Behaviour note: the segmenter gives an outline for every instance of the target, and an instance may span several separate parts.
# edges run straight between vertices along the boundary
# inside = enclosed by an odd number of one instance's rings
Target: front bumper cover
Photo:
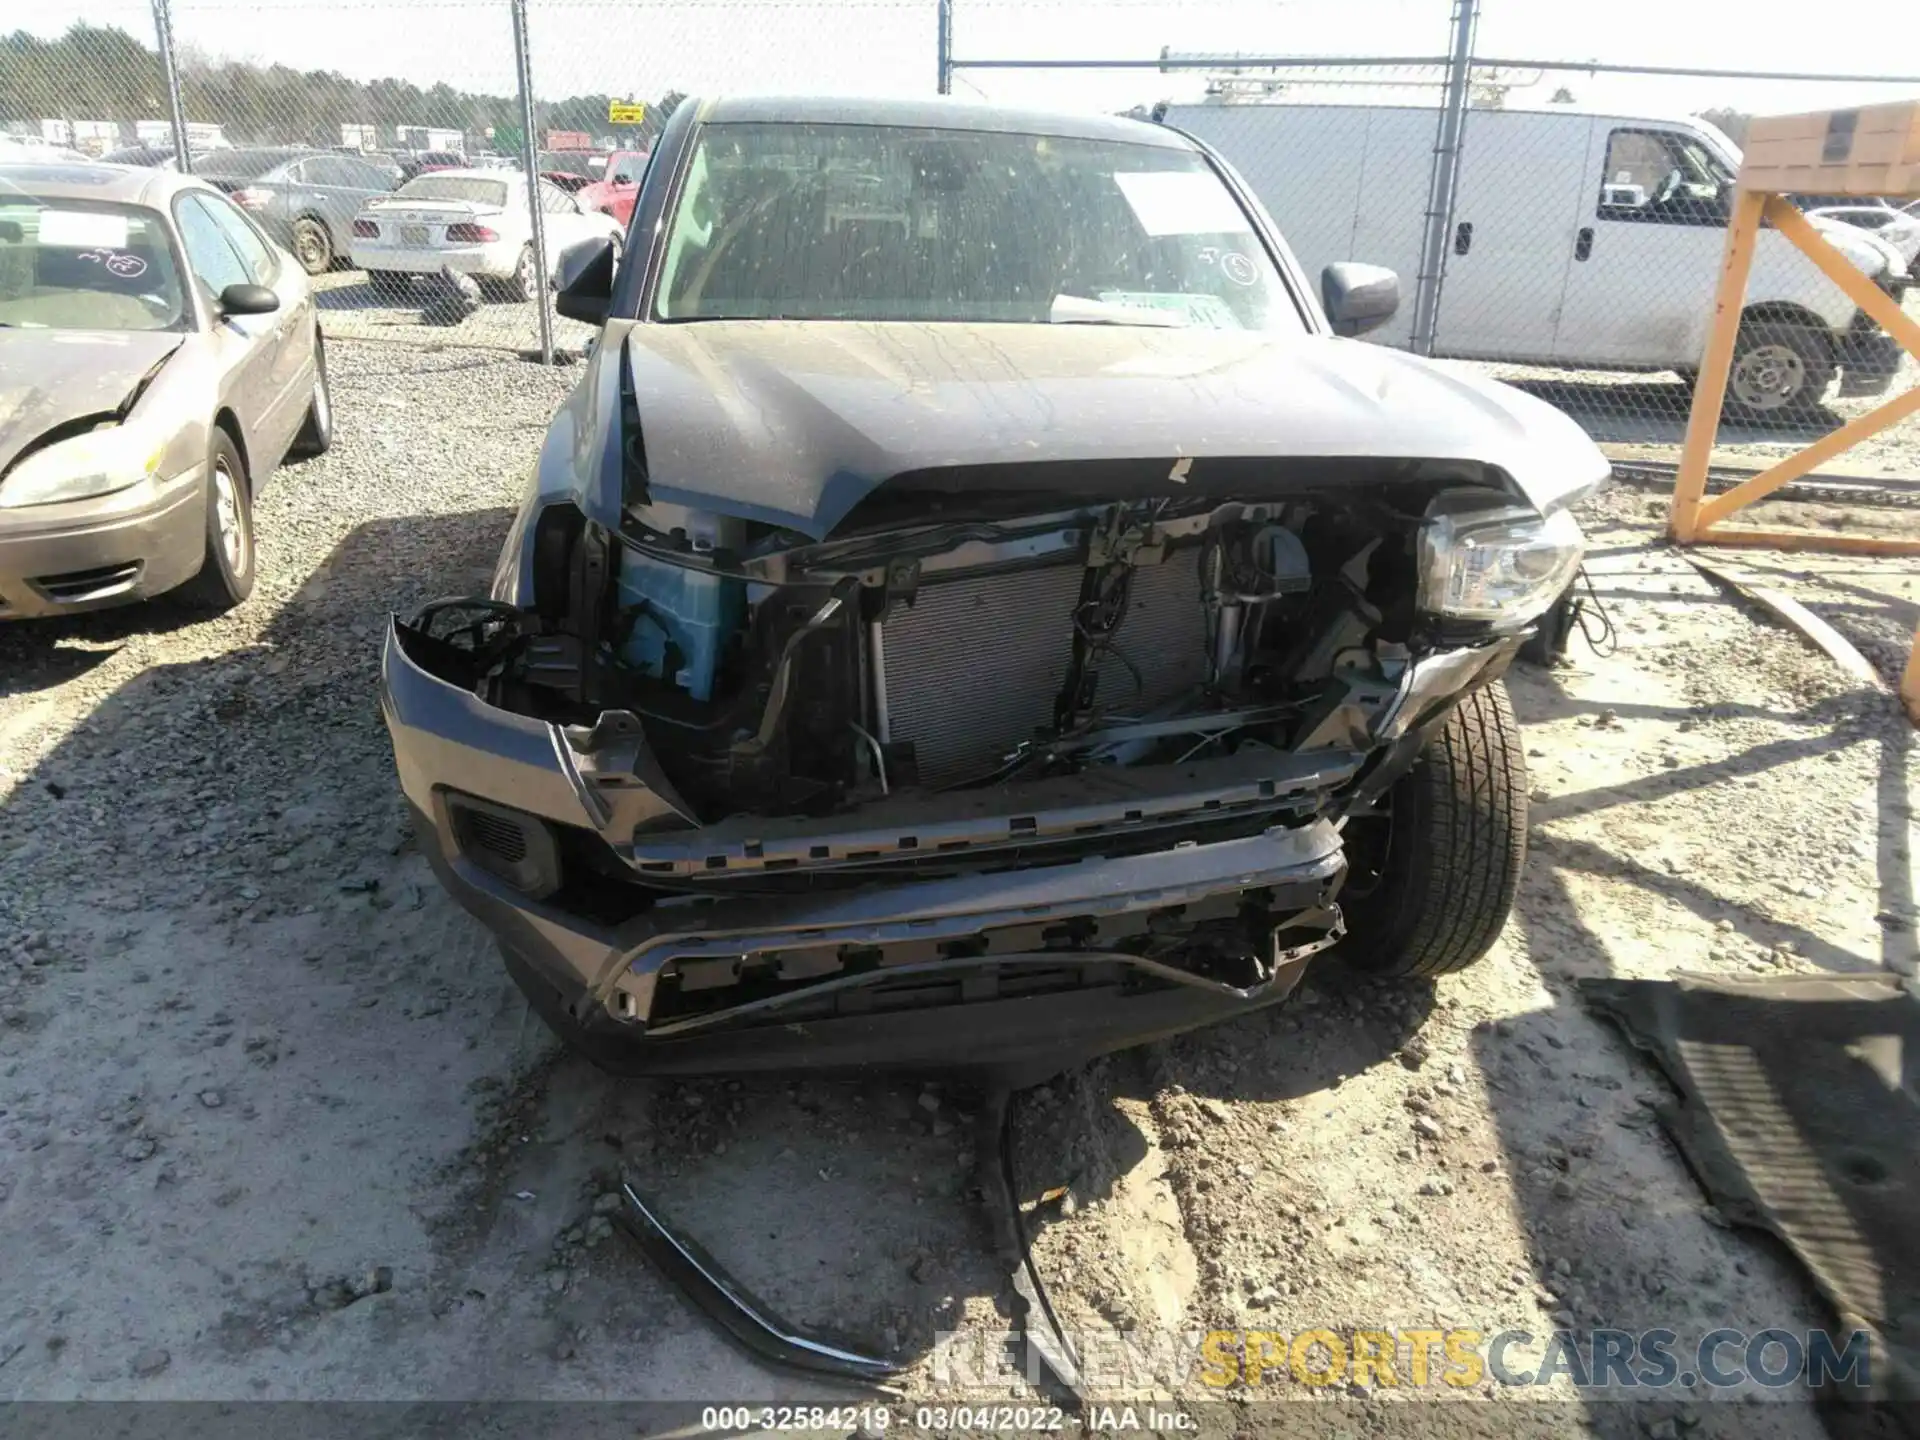
[[[535,977],[561,999],[568,1023],[598,1037],[633,1039],[633,1070],[693,1072],[872,1066],[1038,1073],[1280,1001],[1296,986],[1309,957],[1340,937],[1336,896],[1346,866],[1330,798],[1360,772],[1363,755],[1339,748],[1293,760],[1302,803],[1293,819],[1242,837],[1055,864],[774,894],[687,888],[622,921],[596,921],[559,898],[535,899],[462,853],[447,796],[465,793],[597,836],[648,885],[634,862],[634,827],[677,808],[670,788],[632,744],[583,752],[560,726],[500,709],[432,673],[398,623],[387,636],[381,696],[403,787],[433,867],[454,897],[494,932],[516,973]],[[1410,668],[1395,703],[1372,717],[1372,742],[1389,766],[1451,698],[1498,672],[1513,647],[1504,643],[1443,654]],[[1231,979],[1142,954],[1136,940],[1174,914],[1226,915],[1272,924],[1269,952]],[[727,969],[808,978],[767,988],[721,1007],[683,1011],[661,1003],[690,972]],[[1060,925],[1076,929],[1071,949],[1056,943]]]
[[[166,481],[149,480],[106,495],[79,500],[0,510],[0,619],[21,619],[82,612],[137,602],[176,588],[196,575],[205,557],[205,465],[199,464]]]

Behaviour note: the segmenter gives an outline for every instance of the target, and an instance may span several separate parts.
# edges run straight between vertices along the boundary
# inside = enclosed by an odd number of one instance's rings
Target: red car
[[[646,170],[649,152],[617,151],[609,155],[606,168],[602,178],[580,189],[576,197],[582,210],[589,213],[597,211],[611,215],[624,225],[630,222],[641,178]]]

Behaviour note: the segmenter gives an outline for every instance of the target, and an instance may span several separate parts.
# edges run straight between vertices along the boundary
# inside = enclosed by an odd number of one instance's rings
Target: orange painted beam
[[[1682,544],[1695,539],[1701,524],[1699,514],[1706,487],[1708,466],[1717,432],[1739,326],[1739,320],[1766,199],[1765,192],[1737,189],[1729,218],[1721,271],[1716,291],[1714,314],[1700,371],[1694,387],[1689,420],[1669,515],[1669,534]]]
[[[1863,440],[1920,411],[1920,385],[1840,427],[1758,475],[1706,501],[1698,510],[1695,538],[1702,537],[1708,527],[1802,476]]]
[[[1716,526],[1699,532],[1697,544],[1768,548],[1790,551],[1805,550],[1885,556],[1920,555],[1920,537],[1892,537],[1823,530],[1792,530],[1746,527]]]

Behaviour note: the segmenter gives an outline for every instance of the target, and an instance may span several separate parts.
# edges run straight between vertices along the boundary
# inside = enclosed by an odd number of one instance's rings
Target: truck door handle
[[[1595,233],[1593,227],[1583,227],[1577,233],[1574,255],[1576,260],[1585,261],[1590,257]]]
[[[1469,251],[1472,243],[1473,229],[1472,222],[1459,222],[1456,230],[1454,240],[1454,254],[1465,256]]]

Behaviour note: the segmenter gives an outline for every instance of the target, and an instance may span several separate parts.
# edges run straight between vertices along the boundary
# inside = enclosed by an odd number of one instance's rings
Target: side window
[[[573,198],[548,181],[542,180],[539,185],[540,202],[543,213],[550,214],[569,214],[578,213],[578,207]]]
[[[197,279],[215,296],[232,284],[253,283],[244,265],[202,196],[188,194],[176,201],[175,212],[189,268]]]
[[[1604,218],[1626,219],[1636,217],[1622,212],[1645,210],[1672,167],[1667,150],[1659,137],[1646,131],[1614,130],[1609,137],[1600,198],[1600,212]]]
[[[252,283],[270,286],[279,268],[270,248],[250,222],[227,201],[211,197],[193,197],[205,207],[240,258]]]
[[[338,162],[326,157],[314,157],[299,163],[308,184],[334,186],[344,184]]]
[[[296,161],[283,165],[280,169],[280,173],[286,183],[294,185],[316,183],[320,183],[309,162]]]
[[[1664,224],[1725,225],[1727,179],[1716,161],[1697,144],[1674,132],[1617,128],[1609,136],[1596,214],[1599,219]]]
[[[647,161],[645,156],[625,156],[618,162],[610,178],[614,183],[629,184],[638,184]]]

